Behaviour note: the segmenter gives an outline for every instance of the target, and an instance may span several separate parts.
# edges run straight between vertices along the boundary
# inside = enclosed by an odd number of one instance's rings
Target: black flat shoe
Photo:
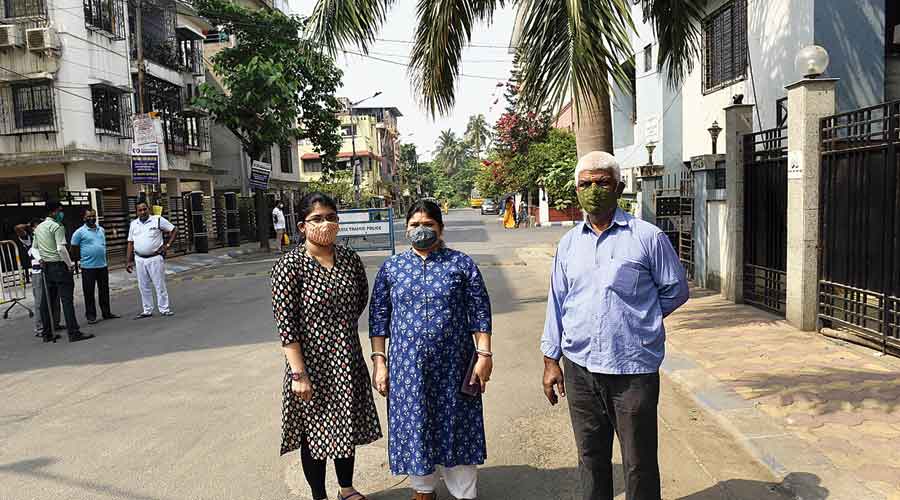
[[[88,324],[93,325],[99,322],[98,321],[95,317],[94,319],[88,319],[87,322]]]
[[[53,329],[55,330],[53,331],[60,331],[65,329],[66,327],[62,325],[55,325]]]
[[[60,340],[61,336],[57,334],[52,334],[54,335],[47,336],[43,336],[42,342],[45,343],[56,343],[59,338]]]
[[[73,342],[77,342],[90,339],[96,337],[92,334],[84,334],[80,332],[78,332],[78,333],[74,335],[70,335],[68,339],[70,343]]]
[[[118,319],[121,317],[118,315],[114,314],[111,314],[103,316],[103,319],[107,320],[114,319]]]

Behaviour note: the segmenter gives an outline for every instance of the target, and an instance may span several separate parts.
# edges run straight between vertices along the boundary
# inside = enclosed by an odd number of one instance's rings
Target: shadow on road
[[[36,479],[57,483],[66,487],[92,492],[94,494],[84,498],[90,498],[98,494],[120,498],[126,498],[136,500],[159,500],[155,497],[146,496],[138,493],[95,482],[89,480],[77,479],[54,473],[46,469],[60,462],[60,459],[52,457],[42,457],[4,464],[0,464],[0,475],[7,474],[23,475]]]
[[[734,479],[721,481],[707,489],[686,496],[680,497],[676,500],[717,500],[726,499],[747,500],[771,498],[775,495],[782,495],[786,498],[793,498],[792,492],[801,488],[804,494],[802,498],[806,500],[823,500],[829,497],[829,490],[820,486],[821,481],[819,477],[814,474],[806,473],[789,473],[781,483],[774,483],[754,480]]]

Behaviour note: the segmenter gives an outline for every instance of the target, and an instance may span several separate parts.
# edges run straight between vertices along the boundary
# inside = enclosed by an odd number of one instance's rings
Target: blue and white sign
[[[264,191],[268,189],[268,186],[272,168],[272,164],[265,163],[258,161],[253,161],[251,166],[248,184],[251,189]]]
[[[376,208],[374,209],[344,210],[339,212],[340,222],[340,230],[337,237],[356,250],[390,250],[393,255],[395,251],[395,239],[393,230],[394,220],[393,208]]]
[[[131,159],[132,181],[135,184],[160,184],[160,151],[159,144],[155,143],[150,143],[141,145],[133,144],[131,151]]]

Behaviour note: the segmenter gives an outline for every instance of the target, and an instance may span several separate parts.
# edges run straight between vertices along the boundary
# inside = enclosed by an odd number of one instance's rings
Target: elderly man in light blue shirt
[[[545,365],[543,383],[545,394],[552,405],[558,402],[557,392],[567,397],[579,455],[584,500],[613,500],[612,448],[614,434],[619,436],[625,473],[626,500],[660,500],[660,481],[657,457],[657,408],[659,396],[659,368],[664,357],[665,331],[662,319],[687,301],[689,294],[684,269],[667,236],[656,226],[635,218],[618,208],[618,199],[624,190],[619,165],[613,156],[603,152],[592,152],[579,159],[575,175],[579,203],[588,215],[588,220],[576,226],[561,239],[553,265],[545,326],[541,344]]]

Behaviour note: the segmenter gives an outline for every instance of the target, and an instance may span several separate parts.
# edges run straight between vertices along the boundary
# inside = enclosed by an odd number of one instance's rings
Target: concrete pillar
[[[538,224],[541,225],[550,223],[550,210],[548,198],[547,193],[543,188],[539,188],[539,211]]]
[[[805,79],[787,87],[788,103],[788,170],[787,265],[786,288],[787,295],[786,316],[789,323],[802,330],[811,331],[816,329],[817,319],[817,304],[819,221],[820,140],[820,119],[835,113],[835,90],[838,79]]]
[[[65,188],[68,191],[87,191],[86,172],[82,165],[63,164]]]
[[[662,165],[646,165],[638,167],[637,174],[641,182],[640,199],[639,203],[641,212],[639,218],[656,225],[656,202],[655,204],[656,191],[661,188],[662,178],[666,168]]]
[[[181,183],[180,178],[175,177],[165,178],[166,188],[166,195],[168,198],[181,196]]]
[[[721,243],[726,260],[722,264],[722,287],[721,292],[727,299],[736,303],[743,303],[744,241],[744,182],[745,160],[742,136],[753,131],[753,104],[736,104],[725,107],[725,126],[723,132],[725,136],[726,158],[726,213],[727,227],[725,232],[727,236]]]

